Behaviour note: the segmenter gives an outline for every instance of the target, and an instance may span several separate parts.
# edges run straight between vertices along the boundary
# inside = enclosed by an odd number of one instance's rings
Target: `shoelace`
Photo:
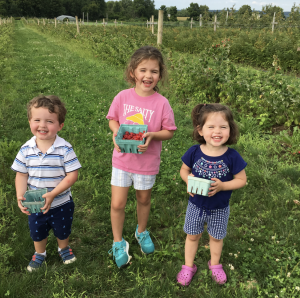
[[[146,231],[142,233],[141,232],[138,236],[139,241],[140,239],[140,243],[144,242],[148,238],[149,234],[149,233],[150,232]]]
[[[113,246],[108,252],[109,254],[113,254],[114,259],[116,258],[119,253],[119,251],[123,250],[124,252],[124,247],[117,246]]]

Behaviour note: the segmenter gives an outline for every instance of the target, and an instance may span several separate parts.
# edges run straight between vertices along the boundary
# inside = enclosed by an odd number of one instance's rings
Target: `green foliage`
[[[0,184],[7,184],[12,183],[12,178],[14,175],[13,171],[10,168],[15,158],[15,157],[21,146],[21,143],[13,140],[9,142],[6,138],[5,140],[1,141],[0,139]]]
[[[11,23],[2,24],[0,27],[0,70],[1,68],[0,76],[0,80],[4,75],[5,77],[5,63],[7,59],[10,54],[11,44],[12,41],[11,40],[13,32],[13,26],[15,26]],[[0,88],[1,90],[1,85]]]
[[[177,10],[176,6],[172,6],[169,8],[170,14],[170,21],[177,21]]]

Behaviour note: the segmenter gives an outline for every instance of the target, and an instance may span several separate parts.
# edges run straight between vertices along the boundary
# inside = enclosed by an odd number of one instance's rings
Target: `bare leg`
[[[146,229],[150,211],[151,205],[151,193],[152,189],[148,189],[150,190],[136,190],[137,206],[138,227],[138,233],[143,233]]]
[[[202,232],[201,234],[195,235],[191,235],[187,234],[185,246],[185,265],[190,267],[193,268],[194,261],[196,253],[198,248],[198,244],[200,239],[202,235]]]
[[[111,203],[111,218],[112,230],[115,242],[118,242],[122,240],[122,236],[123,228],[125,217],[125,209],[129,187],[123,187],[113,186],[112,184],[111,188],[112,192]]]
[[[45,252],[46,248],[47,240],[47,238],[43,239],[44,240],[37,242],[38,241],[34,241],[35,251],[40,254]]]
[[[218,265],[220,260],[221,255],[223,246],[223,239],[220,240],[216,239],[209,235],[210,237],[210,243],[211,261],[211,265]]]
[[[67,239],[61,240],[57,238],[58,246],[60,249],[66,248],[69,244],[69,236]]]

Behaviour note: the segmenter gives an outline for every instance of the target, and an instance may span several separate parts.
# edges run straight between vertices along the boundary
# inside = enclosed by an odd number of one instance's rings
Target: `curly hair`
[[[41,107],[46,108],[47,108],[50,113],[54,113],[58,115],[58,119],[59,123],[60,124],[64,123],[67,111],[64,104],[59,98],[59,97],[52,95],[50,95],[46,96],[42,95],[34,98],[27,104],[27,114],[28,120],[30,120],[32,116],[31,111],[32,107],[37,108]]]
[[[161,83],[163,84],[166,79],[167,75],[167,71],[166,66],[164,62],[163,57],[161,53],[157,48],[150,46],[144,46],[135,51],[130,60],[125,71],[125,80],[132,86],[134,86],[136,82],[134,76],[131,76],[135,73],[134,72],[140,63],[145,60],[157,60],[159,65],[159,69],[160,79]],[[153,88],[155,92],[160,90],[159,89],[157,85]]]
[[[207,118],[210,113],[222,113],[225,119],[228,123],[230,128],[230,135],[228,141],[224,145],[236,144],[239,136],[239,132],[237,124],[234,122],[233,115],[231,111],[227,106],[217,103],[211,104],[199,104],[193,108],[191,115],[194,129],[193,132],[193,139],[197,141],[198,143],[202,144],[206,143],[205,139],[199,134],[199,130],[201,130],[206,122]]]

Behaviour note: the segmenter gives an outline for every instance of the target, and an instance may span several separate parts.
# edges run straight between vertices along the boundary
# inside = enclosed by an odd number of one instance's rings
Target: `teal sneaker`
[[[136,230],[135,234],[135,238],[136,238],[138,242],[141,247],[141,249],[142,253],[146,254],[150,254],[154,252],[155,248],[148,231],[146,229],[144,232],[140,233],[138,233],[138,224]]]
[[[111,248],[108,252],[109,254],[113,254],[113,257],[118,267],[121,268],[127,265],[131,259],[133,257],[128,254],[129,249],[129,245],[127,241],[125,241],[122,237],[122,241],[118,242],[113,242],[112,250]]]

